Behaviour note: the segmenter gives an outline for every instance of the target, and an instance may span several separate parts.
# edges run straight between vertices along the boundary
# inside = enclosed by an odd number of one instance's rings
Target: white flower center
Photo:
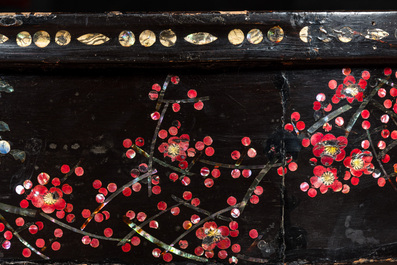
[[[53,193],[48,192],[45,196],[44,194],[43,200],[44,199],[45,204],[50,205],[54,204],[58,201],[59,197],[58,193],[55,192]]]
[[[174,157],[178,155],[179,155],[180,151],[180,148],[178,144],[177,144],[174,143],[169,145],[167,151],[168,155],[172,156],[170,157]]]
[[[343,93],[347,96],[351,97],[355,97],[359,92],[359,89],[357,85],[355,84],[352,84],[348,85],[348,86],[344,88]]]
[[[351,161],[351,165],[353,169],[358,170],[362,169],[364,167],[364,163],[363,159],[359,158],[353,158]]]
[[[321,178],[320,178],[323,183],[324,184],[328,186],[329,185],[333,184],[335,179],[335,177],[333,173],[328,171],[324,172],[321,176]]]
[[[324,147],[324,151],[323,151],[325,155],[334,156],[340,153],[340,149],[337,145],[333,144],[326,144]]]

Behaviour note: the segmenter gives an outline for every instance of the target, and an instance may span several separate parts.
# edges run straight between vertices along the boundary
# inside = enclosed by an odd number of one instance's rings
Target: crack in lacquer
[[[282,254],[282,261],[284,264],[286,256],[285,251],[286,251],[285,230],[285,176],[285,172],[286,171],[282,170],[282,174],[280,190],[281,210],[281,216],[280,229],[282,244],[280,251],[280,254]],[[281,119],[282,125],[283,129],[285,125],[286,109],[288,93],[286,93],[289,88],[289,82],[286,76],[286,72],[282,72],[281,75],[283,79],[283,83],[280,90],[281,96],[281,102],[283,111]],[[285,136],[283,133],[282,146],[282,160],[283,158],[282,164],[285,165],[286,163],[286,151],[285,140]]]

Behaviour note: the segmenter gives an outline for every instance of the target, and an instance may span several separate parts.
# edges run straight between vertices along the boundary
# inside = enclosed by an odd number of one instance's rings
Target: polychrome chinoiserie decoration
[[[397,72],[395,48],[397,44],[397,14],[393,12],[362,13],[334,12],[242,12],[144,14],[112,12],[104,14],[54,14],[38,13],[0,14],[0,60],[5,63],[0,68],[0,259],[2,263],[137,264],[284,264],[394,262],[397,258],[396,215],[393,210],[397,193]]]

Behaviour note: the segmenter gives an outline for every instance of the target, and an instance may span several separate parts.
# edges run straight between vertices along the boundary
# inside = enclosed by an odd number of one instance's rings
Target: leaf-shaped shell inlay
[[[375,40],[380,40],[390,35],[389,34],[389,33],[381,29],[375,28],[377,29],[367,29],[367,34],[366,32],[365,38]]]
[[[217,38],[217,37],[207,32],[198,32],[187,35],[184,39],[186,40],[186,41],[195,45],[203,45],[211,43],[218,39]]]
[[[100,33],[88,33],[77,38],[78,41],[87,45],[100,45],[110,40],[108,37]]]

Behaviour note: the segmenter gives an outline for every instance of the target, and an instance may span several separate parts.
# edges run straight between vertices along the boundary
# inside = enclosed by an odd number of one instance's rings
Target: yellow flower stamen
[[[179,155],[180,151],[180,148],[178,144],[170,144],[168,147],[167,151],[168,155],[172,156],[170,157],[174,157],[178,155]]]
[[[54,204],[58,201],[59,197],[57,193],[49,193],[51,192],[48,193],[43,197],[45,204],[50,205]]]
[[[324,184],[328,186],[329,185],[333,184],[335,180],[335,177],[333,173],[328,171],[324,172],[321,176],[321,178],[320,178],[323,183]]]
[[[338,146],[334,145],[325,145],[324,147],[324,151],[323,151],[325,155],[334,156],[340,153],[340,148]]]
[[[344,90],[344,94],[350,97],[355,97],[359,92],[358,86],[355,84],[351,84],[347,86]]]
[[[364,167],[364,163],[363,159],[359,158],[355,158],[351,160],[351,165],[353,169],[358,170],[362,169]]]
[[[221,232],[217,229],[209,229],[206,234],[208,236],[212,237],[216,237],[221,235]]]
[[[209,245],[216,242],[220,241],[222,238],[221,231],[215,228],[209,228],[211,229],[205,229],[207,230],[205,232],[206,236],[203,240],[203,244]]]

